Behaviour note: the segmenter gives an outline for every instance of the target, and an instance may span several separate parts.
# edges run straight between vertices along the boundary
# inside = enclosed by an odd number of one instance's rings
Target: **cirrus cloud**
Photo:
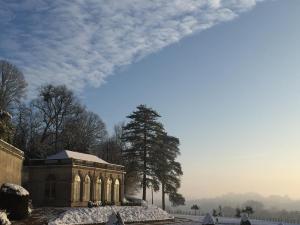
[[[207,29],[219,23],[234,19],[242,12],[249,10],[262,0],[137,0],[21,0],[1,0],[0,5],[0,57],[10,60],[22,69],[32,89],[44,83],[65,84],[75,90],[81,90],[87,85],[98,87],[103,83],[106,77],[114,73],[116,69],[134,62],[173,43],[177,42],[188,35]]]

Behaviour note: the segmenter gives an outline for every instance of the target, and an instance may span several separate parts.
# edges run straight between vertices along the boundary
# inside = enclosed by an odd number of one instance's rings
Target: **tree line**
[[[163,208],[165,208],[165,196],[168,195],[170,201],[174,206],[184,204],[185,198],[177,191],[180,187],[180,179],[183,174],[181,166],[177,159],[180,154],[179,139],[168,134],[160,120],[160,114],[146,105],[139,105],[127,118],[127,123],[123,122],[115,126],[112,135],[108,134],[105,124],[98,114],[88,110],[74,93],[64,85],[57,85],[47,84],[39,87],[36,97],[29,101],[25,100],[27,83],[22,72],[16,66],[5,60],[0,60],[0,138],[14,145],[24,151],[26,159],[37,158],[44,158],[63,149],[67,149],[96,155],[109,162],[124,165],[126,170],[125,189],[129,195],[142,189],[142,199],[147,201],[147,190],[161,191]]]

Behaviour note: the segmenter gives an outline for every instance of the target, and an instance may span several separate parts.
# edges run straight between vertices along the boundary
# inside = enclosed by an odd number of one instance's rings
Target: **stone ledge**
[[[139,221],[135,221],[125,222],[125,224],[151,224],[163,222],[174,222],[175,220],[175,218],[170,218],[172,219],[158,220],[153,220]],[[88,224],[86,223],[80,224],[76,224],[79,225],[106,225],[106,221],[105,223],[92,223]]]
[[[10,144],[6,142],[1,139],[0,140],[0,149],[1,149],[7,152],[12,154],[13,155],[14,155],[23,160],[24,158],[24,152]]]

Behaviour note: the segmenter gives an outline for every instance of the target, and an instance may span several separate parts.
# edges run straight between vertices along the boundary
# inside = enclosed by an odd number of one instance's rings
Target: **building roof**
[[[111,164],[94,155],[77,152],[68,150],[63,150],[53,155],[47,157],[46,159],[49,160],[69,159],[73,159],[82,160],[86,161],[99,163],[106,164]]]

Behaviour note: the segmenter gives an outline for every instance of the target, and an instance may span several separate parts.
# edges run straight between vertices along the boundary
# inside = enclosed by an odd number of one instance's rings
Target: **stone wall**
[[[71,191],[72,175],[71,177],[72,171],[72,165],[44,165],[42,166],[28,166],[30,167],[25,166],[25,170],[27,170],[28,174],[28,179],[24,187],[30,192],[33,205],[36,206],[71,206]],[[47,182],[53,182],[52,186],[50,185],[53,190],[46,190]],[[46,192],[51,192],[50,196]],[[52,179],[52,181],[49,180]]]
[[[16,184],[21,185],[22,173],[22,166],[24,157],[24,153],[18,149],[11,145],[0,139],[0,186],[4,183],[12,183]]]

